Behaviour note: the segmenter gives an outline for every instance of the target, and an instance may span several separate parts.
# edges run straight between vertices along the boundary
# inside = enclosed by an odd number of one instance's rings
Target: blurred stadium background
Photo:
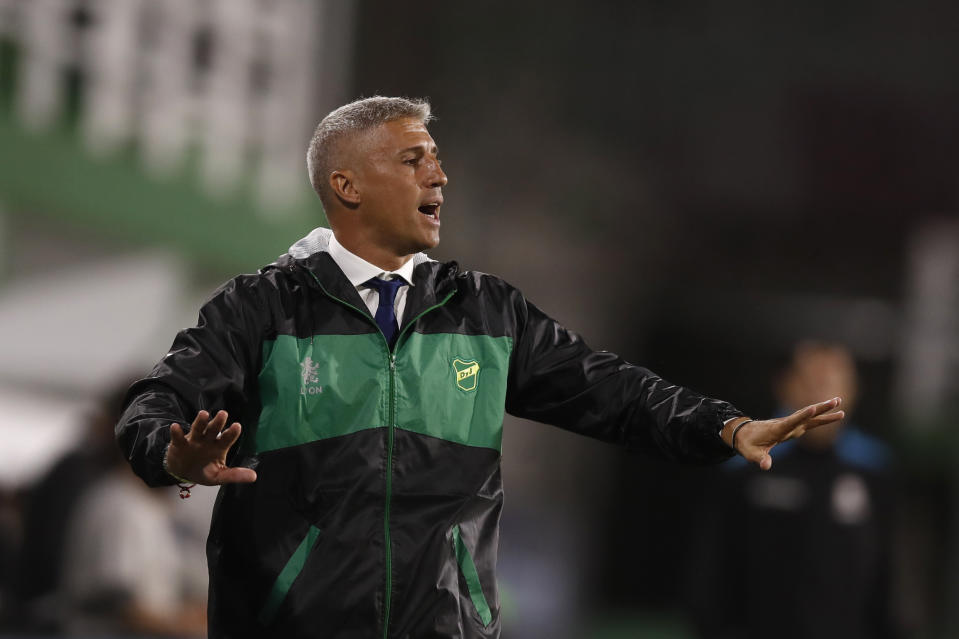
[[[862,392],[854,421],[892,446],[898,464],[894,606],[909,636],[959,637],[959,430],[959,48],[956,43],[959,5],[947,2],[814,2],[776,8],[765,2],[449,3],[322,0],[0,0],[0,587],[5,632],[17,632],[15,587],[26,509],[36,484],[64,453],[88,444],[81,426],[96,397],[125,376],[148,370],[220,280],[270,261],[325,218],[305,176],[304,153],[313,125],[332,108],[355,97],[377,94],[429,96],[439,119],[431,126],[449,175],[442,244],[433,255],[503,276],[590,342],[759,416],[777,410],[771,382],[796,341],[811,338],[846,344],[858,361]],[[504,443],[507,496],[500,563],[507,637],[694,637],[686,596],[689,557],[704,486],[718,471],[682,468],[638,457],[543,426],[509,419]],[[209,512],[194,506],[200,529]]]

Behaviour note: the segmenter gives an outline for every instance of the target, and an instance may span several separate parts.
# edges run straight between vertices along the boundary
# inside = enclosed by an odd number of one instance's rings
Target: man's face
[[[437,147],[423,123],[411,117],[388,122],[371,131],[365,141],[364,157],[358,164],[356,182],[361,198],[357,213],[361,215],[363,224],[376,244],[391,251],[394,255],[403,256],[435,247],[439,243],[441,190],[448,180],[440,166]]]

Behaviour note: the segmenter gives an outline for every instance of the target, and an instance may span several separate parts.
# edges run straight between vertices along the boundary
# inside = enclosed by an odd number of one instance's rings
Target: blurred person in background
[[[188,507],[171,514],[158,496],[132,480],[115,442],[114,429],[124,397],[134,376],[127,376],[106,390],[85,416],[84,434],[78,447],[67,452],[51,469],[23,494],[22,535],[18,526],[15,546],[10,548],[10,582],[2,605],[4,627],[29,634],[58,634],[72,629],[166,635],[195,635],[203,630],[207,581],[204,552],[205,532],[198,533],[198,526],[208,527],[211,494],[197,494]],[[133,592],[149,583],[178,593],[180,599],[192,603],[152,613],[154,595],[144,596]],[[175,531],[175,561],[164,561],[164,570],[150,578],[145,577],[146,562],[158,552],[170,552],[169,533]],[[179,566],[174,578],[163,577],[171,565]],[[140,529],[155,525],[158,532]],[[162,616],[158,623],[150,619]]]
[[[700,551],[690,565],[690,583],[694,612],[702,636],[709,639],[777,637],[783,639],[872,639],[897,637],[899,625],[892,599],[892,566],[893,490],[890,474],[890,454],[885,446],[844,419],[776,447],[776,475],[759,473],[737,458],[727,463],[711,502],[710,527],[702,530]],[[853,355],[842,345],[805,342],[796,345],[791,360],[777,380],[775,391],[784,413],[822,394],[843,396],[846,412],[853,412],[859,387]]]
[[[126,461],[112,442],[108,455],[105,450],[99,476],[86,487],[69,510],[69,520],[64,527],[62,558],[56,603],[61,628],[71,634],[98,635],[201,637],[206,635],[206,594],[196,586],[196,564],[202,565],[202,555],[191,551],[190,540],[183,544],[170,509],[170,495],[150,490],[129,473]]]
[[[495,572],[499,517],[503,499],[500,454],[503,411],[678,461],[706,463],[724,460],[736,452],[768,470],[771,447],[842,417],[839,398],[811,404],[784,419],[753,421],[729,404],[672,384],[607,352],[591,351],[580,337],[548,317],[501,279],[431,260],[421,252],[437,246],[446,175],[426,126],[431,116],[428,102],[375,97],[345,105],[328,115],[317,128],[308,152],[309,173],[333,230],[317,229],[257,274],[237,277],[219,289],[201,311],[197,327],[183,331],[150,376],[134,384],[116,435],[136,472],[151,486],[222,485],[207,546],[210,569],[210,636],[498,637],[500,624]]]
[[[21,533],[21,507],[18,493],[0,487],[0,629],[4,628],[18,606],[18,602],[14,598],[16,561],[19,548]]]
[[[67,527],[76,505],[92,484],[107,473],[119,457],[113,434],[113,427],[120,414],[120,408],[131,377],[107,390],[85,417],[84,435],[79,446],[66,453],[25,495],[22,542],[18,555],[8,610],[8,623],[17,630],[31,632],[56,632],[62,623],[62,609],[57,599],[67,537]]]

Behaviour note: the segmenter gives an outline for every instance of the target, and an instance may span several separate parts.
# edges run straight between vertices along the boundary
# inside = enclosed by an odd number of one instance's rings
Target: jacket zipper
[[[383,637],[387,639],[391,608],[392,588],[392,549],[390,529],[391,500],[392,492],[392,467],[394,440],[395,402],[395,353],[391,352],[387,341],[389,369],[389,409],[387,463],[385,489],[384,522],[385,564],[385,585],[384,604]]]
[[[306,269],[323,292],[329,298],[359,313],[376,326],[386,345],[388,354],[387,361],[389,373],[389,410],[387,464],[386,475],[384,515],[385,555],[385,580],[383,638],[387,639],[390,619],[392,591],[392,561],[390,523],[392,488],[392,464],[394,441],[395,415],[395,351],[391,350],[385,336],[370,316],[352,304],[330,294],[311,270]],[[436,304],[427,308],[414,317],[398,334],[395,345],[398,345],[406,330],[427,313],[446,304],[458,290],[454,288],[445,298]]]
[[[395,350],[389,353],[390,389],[389,421],[388,428],[388,447],[386,489],[386,500],[384,521],[386,554],[386,586],[383,629],[383,639],[388,639],[388,633],[390,618],[392,590],[392,579],[390,519],[392,490],[392,467],[395,421]],[[398,346],[406,330],[427,313],[443,305],[456,293],[456,288],[440,302],[424,310],[407,323],[397,336],[394,349]]]

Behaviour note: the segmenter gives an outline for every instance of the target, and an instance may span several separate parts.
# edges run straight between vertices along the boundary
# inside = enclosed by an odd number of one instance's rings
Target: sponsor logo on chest
[[[311,357],[307,356],[300,364],[302,382],[300,391],[301,395],[317,395],[323,393],[323,386],[319,384],[319,378],[318,374],[319,364],[313,361]]]

